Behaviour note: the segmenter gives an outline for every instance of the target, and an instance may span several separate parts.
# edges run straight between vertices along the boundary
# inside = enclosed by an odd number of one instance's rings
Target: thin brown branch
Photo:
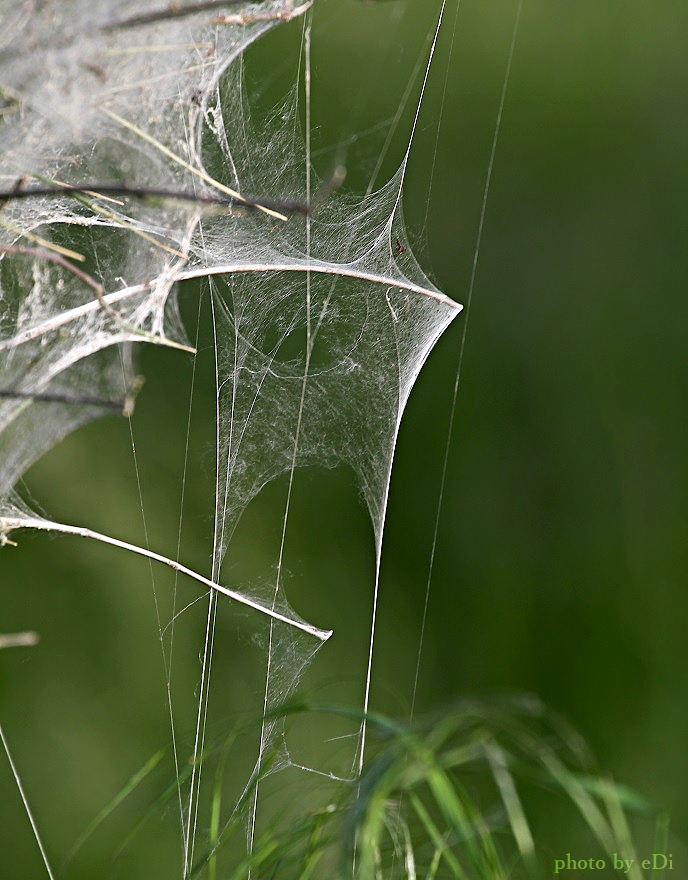
[[[245,0],[197,0],[197,2],[181,5],[177,3],[172,3],[165,7],[106,24],[100,29],[104,32],[110,32],[144,26],[172,19],[176,19],[204,12],[219,10],[228,7],[247,5]],[[238,19],[234,21],[221,23],[235,23],[246,24],[256,21],[285,20],[301,13],[311,5],[312,0],[297,9],[290,8],[277,12],[248,12],[226,17]],[[214,18],[213,23],[219,23]]]
[[[96,296],[102,308],[116,320],[122,322],[122,316],[104,299],[104,288],[92,276],[80,269],[60,254],[40,248],[34,248],[18,245],[0,245],[0,252],[11,255],[26,256],[57,264],[77,277],[94,290]],[[19,197],[27,191],[20,190],[10,197]],[[0,194],[0,201],[4,198],[5,194]]]
[[[0,398],[7,399],[29,400],[38,402],[59,403],[74,405],[95,406],[124,414],[126,407],[126,401],[85,395],[79,396],[73,396],[66,394],[45,392],[31,392],[12,389],[0,389]]]
[[[215,207],[236,207],[261,210],[265,209],[307,215],[310,210],[308,205],[301,201],[293,200],[266,199],[259,197],[227,196],[218,196],[199,194],[187,191],[153,187],[141,187],[87,182],[79,185],[44,186],[20,189],[14,188],[7,191],[0,191],[0,208],[8,202],[24,199],[46,197],[58,197],[62,195],[87,195],[92,197],[105,196],[128,196],[141,200],[153,199],[157,198],[188,202]]]

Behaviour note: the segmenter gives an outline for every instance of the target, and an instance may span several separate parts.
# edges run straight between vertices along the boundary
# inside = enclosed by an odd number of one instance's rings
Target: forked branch
[[[105,311],[117,320],[121,318],[120,314],[104,299],[104,288],[90,275],[76,266],[60,254],[45,248],[35,248],[17,245],[0,245],[0,252],[5,254],[30,257],[57,264],[71,273],[93,289],[100,304]],[[7,194],[0,194],[0,204],[7,200]],[[11,197],[16,198],[18,193],[14,192]]]

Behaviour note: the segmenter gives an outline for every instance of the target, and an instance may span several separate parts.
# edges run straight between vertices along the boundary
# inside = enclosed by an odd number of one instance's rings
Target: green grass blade
[[[500,746],[495,742],[488,742],[485,746],[485,752],[493,775],[500,792],[514,838],[520,854],[529,876],[533,878],[540,878],[540,871],[535,852],[535,844],[526,815],[516,788],[514,779],[508,769],[506,755]]]
[[[654,853],[666,853],[668,849],[669,839],[669,826],[670,822],[668,813],[661,812],[657,817],[655,830]],[[664,867],[653,869],[651,880],[663,880],[664,876]]]
[[[97,815],[91,822],[77,840],[63,862],[63,870],[72,860],[87,840],[96,830],[114,811],[126,798],[153,770],[160,762],[167,749],[162,749],[153,755],[137,772],[133,774],[122,789],[116,795]]]

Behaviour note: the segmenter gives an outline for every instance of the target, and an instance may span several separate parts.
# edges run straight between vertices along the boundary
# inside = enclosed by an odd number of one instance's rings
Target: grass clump
[[[643,870],[638,840],[650,840],[654,824],[654,853],[667,851],[668,817],[645,799],[597,770],[586,743],[565,721],[548,711],[532,696],[488,700],[467,700],[441,715],[409,726],[369,713],[370,749],[361,778],[335,782],[322,778],[321,792],[335,795],[289,822],[271,821],[255,838],[250,853],[229,859],[229,851],[245,834],[245,812],[255,787],[274,771],[277,755],[265,763],[260,781],[255,778],[229,816],[222,818],[222,777],[228,750],[220,745],[205,752],[204,762],[223,752],[216,764],[207,849],[196,858],[190,876],[239,880],[271,880],[275,878],[352,880],[544,880],[560,873],[564,877],[579,877],[578,870],[560,869],[562,852],[575,849],[598,865],[595,877],[620,876],[613,866],[615,857],[631,863],[623,875],[634,880],[663,880],[664,870]],[[358,712],[340,707],[293,704],[280,710],[286,715],[331,712],[353,717]],[[277,813],[298,801],[277,785]]]

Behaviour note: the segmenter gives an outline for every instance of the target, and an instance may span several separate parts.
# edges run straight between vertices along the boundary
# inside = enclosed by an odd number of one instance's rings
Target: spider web
[[[267,772],[264,756],[276,749],[269,773],[290,764],[277,710],[295,690],[302,673],[328,634],[299,619],[284,595],[282,561],[289,506],[288,500],[274,580],[261,597],[241,586],[219,593],[223,561],[243,512],[268,483],[299,468],[347,466],[354,473],[373,525],[376,553],[375,596],[393,454],[401,417],[413,383],[433,345],[461,308],[432,285],[407,247],[400,197],[409,154],[387,185],[363,197],[335,190],[310,217],[285,216],[279,206],[306,205],[328,184],[315,178],[298,124],[299,87],[262,123],[255,121],[246,89],[242,52],[267,29],[308,11],[310,3],[203,4],[163,17],[157,3],[139,3],[127,10],[119,3],[17,4],[1,3],[0,82],[4,103],[0,135],[0,177],[6,189],[93,183],[253,197],[268,193],[276,202],[269,211],[237,207],[216,208],[172,198],[154,200],[92,193],[7,201],[0,214],[0,388],[23,396],[0,398],[0,533],[24,527],[55,529],[100,538],[82,527],[66,527],[32,514],[15,490],[29,466],[68,433],[103,412],[98,400],[126,400],[134,384],[134,342],[189,347],[176,302],[178,281],[209,278],[215,343],[217,395],[215,525],[206,631],[190,793],[180,804],[187,873],[193,861],[200,793],[199,756],[203,750],[217,602],[239,600],[261,618],[266,664],[263,721],[252,783]],[[94,285],[50,256],[57,254],[80,266]],[[250,803],[249,838],[254,834],[258,787]],[[364,730],[359,741],[357,765],[363,761]],[[372,634],[365,701],[367,709]]]

